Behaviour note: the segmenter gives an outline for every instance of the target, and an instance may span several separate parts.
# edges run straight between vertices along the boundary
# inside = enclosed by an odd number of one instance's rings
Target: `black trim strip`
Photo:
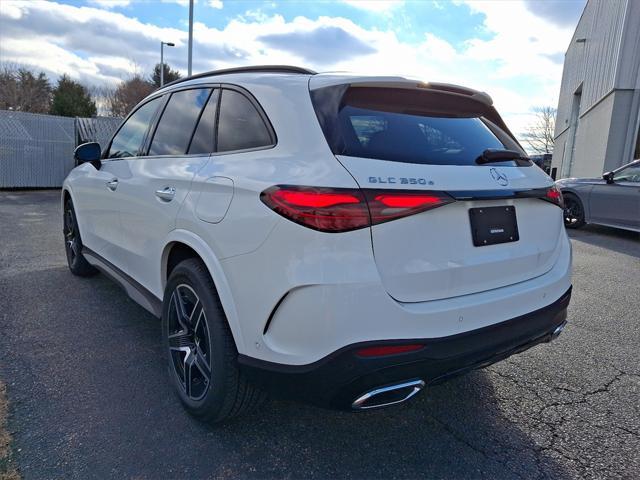
[[[532,188],[534,189],[511,190],[479,190],[457,191],[448,191],[445,192],[457,200],[495,200],[521,198],[545,198],[548,188]]]
[[[82,253],[90,264],[98,269],[106,276],[122,287],[130,298],[158,318],[162,316],[162,300],[159,299],[142,285],[127,274],[95,252],[83,245]]]

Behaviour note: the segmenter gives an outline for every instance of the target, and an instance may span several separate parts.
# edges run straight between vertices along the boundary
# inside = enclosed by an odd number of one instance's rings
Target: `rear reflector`
[[[418,344],[413,344],[409,345],[401,345],[383,346],[379,346],[369,347],[357,350],[356,353],[358,356],[365,357],[374,357],[398,354],[403,353],[411,352],[421,350],[426,345]]]
[[[400,191],[312,187],[280,185],[271,187],[261,193],[261,200],[270,208],[286,218],[309,228],[325,232],[343,232],[362,228],[415,214],[456,201],[444,192],[418,191]]]

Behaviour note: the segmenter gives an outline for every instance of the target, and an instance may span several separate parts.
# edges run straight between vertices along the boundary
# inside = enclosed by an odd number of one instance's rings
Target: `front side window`
[[[130,116],[114,137],[110,146],[108,158],[122,158],[131,157],[139,155],[143,140],[146,132],[161,101],[161,97],[157,97],[142,106]]]
[[[173,93],[161,117],[149,149],[149,156],[164,155],[182,155],[186,154],[193,133],[200,114],[210,95],[212,89],[190,89]]]
[[[614,182],[629,182],[640,183],[640,164],[636,164],[623,169],[614,174]]]
[[[253,104],[242,94],[233,90],[224,89],[222,93],[220,108],[217,141],[217,151],[222,152],[271,146],[273,142],[268,128]]]

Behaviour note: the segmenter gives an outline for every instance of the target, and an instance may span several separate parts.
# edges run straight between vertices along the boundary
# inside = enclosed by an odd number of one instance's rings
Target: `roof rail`
[[[178,79],[168,83],[164,84],[164,87],[177,84],[183,82],[194,79],[206,77],[226,74],[255,72],[274,73],[289,73],[314,75],[318,72],[301,67],[282,65],[262,65],[260,66],[249,66],[230,68],[204,72]]]

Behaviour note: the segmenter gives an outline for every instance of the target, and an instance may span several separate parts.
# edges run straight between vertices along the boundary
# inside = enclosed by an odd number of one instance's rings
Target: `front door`
[[[122,269],[158,297],[162,299],[161,270],[161,257],[167,236],[174,227],[177,215],[190,189],[193,176],[206,164],[213,149],[209,145],[204,149],[195,147],[200,137],[199,132],[194,132],[199,118],[201,127],[210,135],[212,145],[214,133],[215,110],[217,106],[217,92],[209,87],[178,90],[171,95],[153,133],[149,135],[147,155],[125,160],[127,174],[120,176],[118,187],[122,233],[121,258]],[[204,108],[210,96],[210,107]]]
[[[623,227],[640,228],[640,163],[635,163],[614,172],[613,183],[603,183],[594,186],[590,196],[590,205],[591,217],[594,222],[613,225],[618,225]]]

